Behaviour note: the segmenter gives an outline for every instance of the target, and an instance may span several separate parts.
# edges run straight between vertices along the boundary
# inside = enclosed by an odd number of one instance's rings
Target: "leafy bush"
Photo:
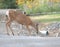
[[[18,7],[16,4],[16,0],[0,0],[0,9],[14,9]]]
[[[42,4],[31,8],[26,9],[26,13],[29,14],[41,13],[50,12],[59,12],[60,10],[60,5],[59,4],[55,5],[57,4],[54,4],[51,6],[46,3]],[[24,9],[23,8],[23,10],[24,10]]]

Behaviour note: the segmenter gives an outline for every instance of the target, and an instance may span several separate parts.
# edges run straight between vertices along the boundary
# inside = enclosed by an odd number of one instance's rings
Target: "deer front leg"
[[[30,36],[31,34],[31,32],[28,25],[26,25],[27,30],[28,28],[29,34]]]
[[[7,33],[7,35],[9,35],[8,28],[10,25],[10,21],[9,19],[6,23]]]
[[[13,35],[14,35],[14,34],[10,26],[11,24],[11,20],[8,20],[6,24],[7,29],[7,33],[9,36],[8,30],[8,26],[11,31]]]

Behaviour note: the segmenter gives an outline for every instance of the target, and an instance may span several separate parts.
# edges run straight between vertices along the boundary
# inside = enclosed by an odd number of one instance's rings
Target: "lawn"
[[[34,16],[30,16],[31,19],[39,22],[60,22],[60,14],[53,14],[49,15],[44,15]]]

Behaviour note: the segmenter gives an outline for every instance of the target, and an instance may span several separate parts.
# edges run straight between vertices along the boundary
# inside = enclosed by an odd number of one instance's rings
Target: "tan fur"
[[[31,19],[29,17],[22,13],[17,11],[11,10],[9,10],[9,18],[7,20],[6,27],[9,27],[11,29],[13,36],[14,34],[10,26],[10,25],[12,21],[16,21],[18,23],[26,26],[29,32],[30,33],[31,33],[29,27],[30,26],[34,27],[37,31],[38,33],[38,27],[34,24],[36,23],[33,23]],[[8,32],[7,31],[7,33],[8,33]]]

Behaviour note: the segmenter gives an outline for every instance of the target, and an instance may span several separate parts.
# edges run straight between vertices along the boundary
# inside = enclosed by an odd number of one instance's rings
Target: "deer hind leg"
[[[11,20],[8,20],[6,24],[7,32],[8,36],[9,35],[8,30],[8,26],[11,31],[13,35],[14,35],[14,34],[10,26],[11,24]]]
[[[27,30],[28,28],[29,34],[30,36],[31,34],[31,32],[29,28],[29,25],[26,25]]]

